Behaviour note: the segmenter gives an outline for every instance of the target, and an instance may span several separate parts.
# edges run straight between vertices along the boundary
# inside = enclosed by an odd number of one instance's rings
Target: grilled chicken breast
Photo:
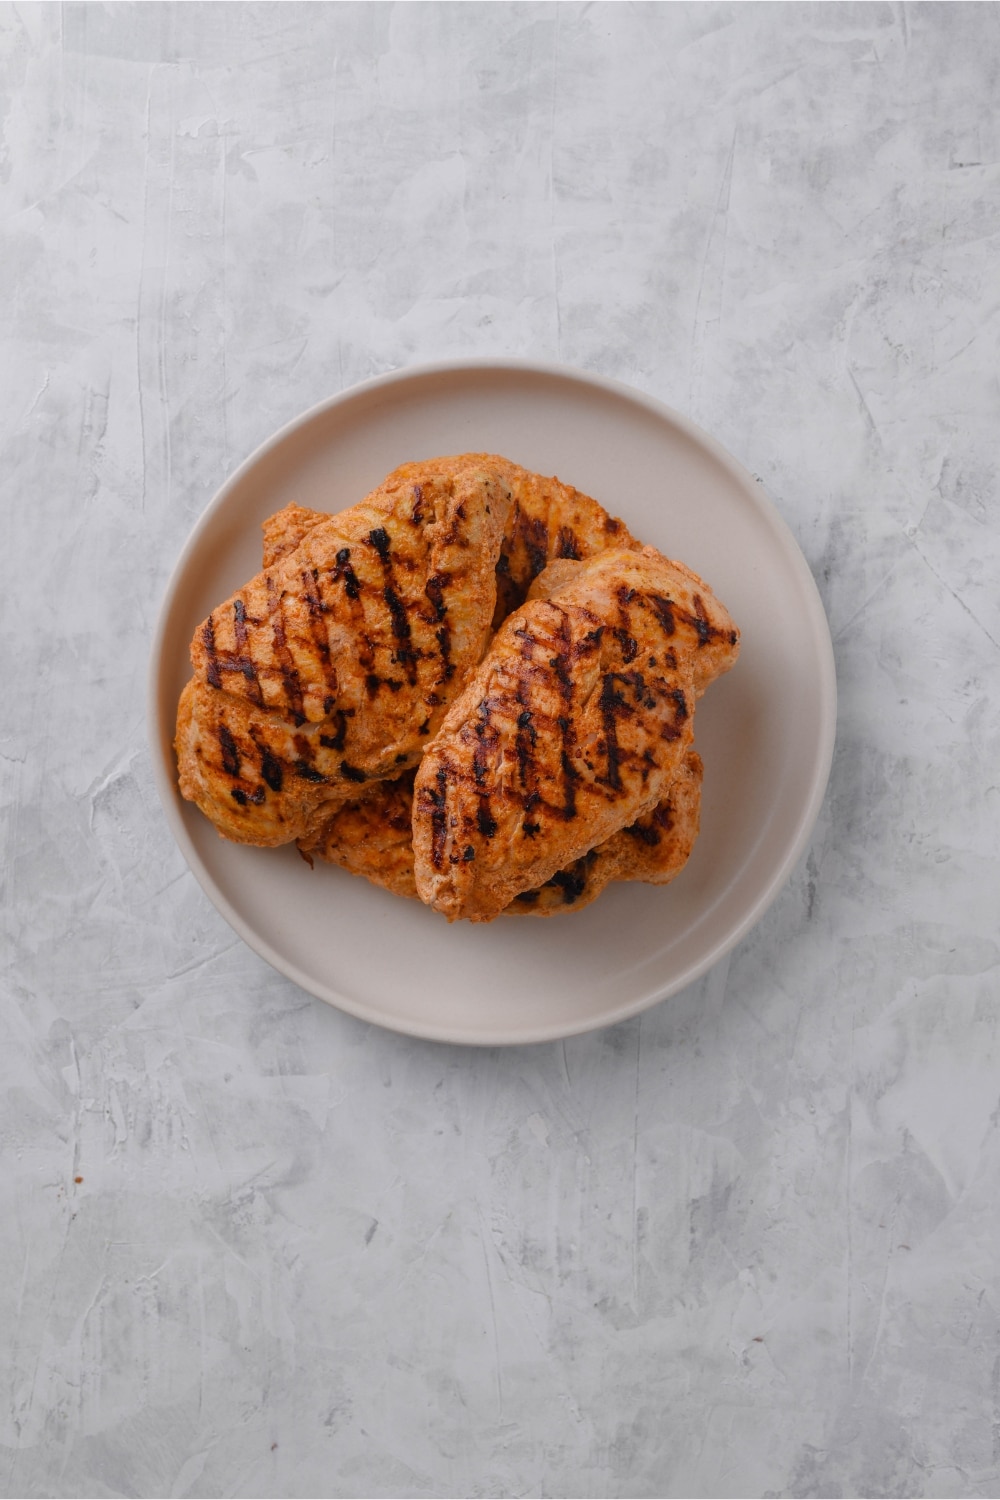
[[[450,473],[477,461],[497,469],[511,488],[513,499],[497,564],[497,600],[493,626],[497,629],[507,615],[524,602],[533,581],[541,571],[558,558],[582,560],[608,549],[638,549],[642,544],[632,536],[623,522],[607,512],[597,501],[556,478],[537,474],[500,456],[489,454],[466,454],[433,460],[441,473]],[[308,529],[328,519],[324,514],[292,504],[265,522],[265,569],[298,544]],[[400,466],[387,481],[418,482],[422,464],[413,463]]]
[[[739,634],[731,618],[702,579],[650,548],[601,552],[573,568],[561,561],[548,597],[531,599],[503,623],[485,659],[427,747],[416,774],[413,819],[416,888],[421,899],[451,919],[491,920],[523,892],[535,889],[651,810],[666,796],[692,746],[694,702],[707,685],[737,659]]]
[[[513,499],[509,485],[496,468],[478,460],[408,466],[406,477],[392,476],[357,506],[308,526],[309,512],[294,506],[264,526],[268,566],[209,615],[196,632],[191,649],[194,680],[181,698],[176,745],[182,794],[197,804],[226,837],[255,844],[281,844],[310,833],[318,810],[356,797],[361,782],[396,775],[417,761],[424,745],[480,660],[489,636],[496,598],[496,562]]]
[[[577,910],[591,903],[611,881],[633,881],[662,884],[672,881],[686,863],[698,834],[702,772],[700,756],[689,751],[667,796],[644,816],[551,877],[542,888],[520,893],[504,911],[504,915],[550,916]],[[311,861],[314,856],[338,865],[398,895],[417,900],[411,825],[414,775],[412,771],[397,780],[373,783],[361,798],[341,804],[309,838],[299,840],[300,851]]]

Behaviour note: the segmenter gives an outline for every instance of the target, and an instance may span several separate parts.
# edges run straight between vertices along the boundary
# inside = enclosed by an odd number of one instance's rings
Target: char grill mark
[[[647,597],[666,636],[673,636],[676,632],[676,622],[673,602],[666,599],[656,593],[649,593]]]
[[[534,726],[532,712],[525,707],[517,717],[517,730],[515,740],[515,746],[520,780],[522,788],[527,787],[529,776],[529,771],[532,767],[534,750],[537,743],[537,731]],[[518,701],[524,703],[523,688],[518,688]]]
[[[239,599],[234,602],[234,627],[238,650],[234,653],[221,650],[217,647],[215,633],[215,613],[210,615],[202,628],[201,637],[208,659],[206,674],[207,683],[214,688],[223,689],[222,672],[234,672],[243,676],[251,688],[250,698],[259,706],[263,706],[263,699],[255,664],[246,650],[246,616],[244,602]]]
[[[247,649],[247,621],[245,603],[241,598],[236,598],[233,605],[234,619],[234,632],[237,650],[235,663],[242,671],[247,683],[252,687],[251,698],[259,706],[263,706],[263,696],[255,664]]]
[[[350,622],[355,632],[358,662],[363,671],[372,678],[374,665],[374,647],[366,626],[364,603],[362,597],[362,586],[351,563],[351,549],[345,546],[336,553],[335,566],[329,575],[334,583],[343,581],[345,595],[350,605]],[[378,681],[376,677],[373,686],[371,680],[367,684],[369,695],[373,696],[378,687]]]
[[[214,618],[210,615],[203,626],[202,633],[202,640],[208,657],[207,678],[209,685],[215,688],[221,688],[221,680],[219,670],[219,661],[215,643]]]
[[[580,560],[581,555],[577,538],[571,527],[567,525],[560,527],[558,532],[555,553],[556,558],[566,558],[576,560]]]
[[[488,700],[484,700],[479,707],[480,721],[475,727],[476,741],[473,752],[473,777],[478,793],[478,803],[476,819],[478,832],[489,840],[496,833],[498,825],[492,814],[488,793],[483,790],[488,766],[489,753],[495,747],[498,737],[497,729],[490,721],[491,708]]]
[[[298,726],[305,722],[302,686],[287,640],[281,595],[277,593],[271,575],[265,575],[268,603],[268,610],[271,623],[273,645],[293,719]]]
[[[223,767],[227,774],[235,778],[240,775],[240,758],[236,742],[232,734],[226,725],[220,722],[218,726],[218,737],[222,754]]]
[[[518,529],[526,547],[530,561],[530,582],[546,567],[548,560],[549,535],[547,525],[541,517],[532,518],[520,513],[518,519]]]
[[[410,517],[411,524],[418,528],[424,519],[423,498],[423,490],[420,484],[413,485],[413,492],[414,502]]]
[[[631,712],[625,700],[616,689],[615,683],[628,681],[628,675],[612,672],[604,675],[601,688],[600,705],[604,734],[605,751],[607,760],[607,775],[600,779],[615,792],[622,790],[620,770],[621,753],[617,736],[617,722],[619,714],[626,714]]]
[[[434,620],[438,626],[435,635],[441,658],[442,668],[438,682],[448,682],[455,673],[455,665],[451,660],[451,627],[447,617],[447,606],[444,596],[444,589],[449,581],[447,575],[438,574],[429,578],[424,591],[434,608]]]
[[[699,647],[706,645],[717,632],[710,622],[706,613],[701,595],[695,594],[692,601],[695,609],[695,617],[693,623],[698,635]]]
[[[648,847],[657,847],[660,842],[660,834],[656,827],[642,822],[638,822],[625,828],[624,832],[637,841],[642,843]]]
[[[332,736],[320,734],[320,744],[325,748],[340,751],[344,748],[348,717],[353,715],[353,711],[349,714],[343,710],[337,710],[335,715],[336,731]]]
[[[411,685],[415,683],[417,672],[417,658],[411,643],[411,630],[405,606],[401,602],[392,585],[387,583],[383,591],[384,600],[390,612],[392,633],[397,643],[396,659],[404,666],[408,680]]]
[[[300,760],[294,765],[295,774],[302,779],[312,783],[322,783],[328,779],[318,771],[315,767],[304,760]]]
[[[438,770],[435,777],[436,789],[429,787],[422,788],[419,795],[423,811],[430,811],[431,837],[431,860],[435,869],[439,871],[444,867],[444,855],[447,839],[447,791],[448,771],[446,765],[442,765]]]
[[[619,615],[619,623],[614,632],[620,646],[624,662],[628,663],[635,659],[638,652],[638,644],[631,631],[631,621],[629,613],[629,606],[634,598],[634,591],[622,583],[616,590]]]
[[[568,869],[558,871],[544,884],[561,890],[563,903],[569,905],[576,901],[585,893],[587,885],[587,869],[578,869],[577,865],[585,862],[579,861]]]
[[[570,669],[572,647],[569,617],[560,609],[560,623],[558,633],[559,644],[556,656],[551,659],[550,665],[554,668],[565,710],[557,719],[562,741],[560,755],[560,761],[563,779],[563,799],[562,816],[568,822],[576,816],[576,782],[581,778],[573,763],[572,753],[575,746],[575,733],[572,722],[571,711],[574,692],[574,684]]]
[[[247,793],[240,788],[233,788],[229,794],[239,806],[244,807],[250,805],[259,806],[263,803],[265,796],[264,789],[258,786],[253,793]]]
[[[331,571],[331,577],[334,582],[343,580],[346,595],[349,600],[354,601],[359,600],[361,589],[359,581],[350,562],[351,552],[349,547],[344,547],[337,552],[335,561],[336,565]]]
[[[378,554],[384,573],[383,599],[389,612],[391,632],[396,643],[395,659],[403,666],[409,683],[414,686],[417,676],[418,653],[413,649],[411,629],[406,608],[398,593],[391,554],[389,534],[380,526],[369,533],[368,541]]]
[[[724,632],[712,623],[706,611],[703,598],[700,594],[694,594],[692,598],[694,613],[685,610],[673,600],[664,598],[654,593],[646,595],[666,635],[675,635],[678,620],[695,631],[699,650],[722,636]],[[730,645],[735,645],[738,639],[738,632],[731,631],[726,635]]]
[[[656,708],[656,697],[647,685],[642,671],[635,670],[631,672],[608,672],[603,677],[599,704],[602,717],[607,768],[606,776],[598,779],[617,793],[623,788],[620,771],[623,754],[618,742],[618,720],[633,717],[636,708],[616,689],[616,684],[632,689],[636,705],[652,711]],[[681,717],[686,717],[686,706],[682,693],[673,688],[667,694],[675,703],[675,723],[671,726],[669,736],[664,729],[664,737],[675,739],[681,734],[676,722]],[[683,714],[678,707],[678,696],[683,707]]]
[[[687,720],[689,713],[687,702],[684,692],[680,688],[669,689],[668,695],[674,706],[674,717],[672,723],[665,724],[661,733],[662,738],[672,742],[681,736],[683,723]]]
[[[263,779],[273,792],[278,793],[282,790],[283,782],[283,769],[280,761],[267,747],[261,747],[261,774]]]
[[[319,592],[317,573],[302,570],[303,596],[307,605],[312,642],[319,657],[328,694],[325,706],[328,713],[339,692],[339,684],[337,672],[332,660],[324,617],[327,611]]]

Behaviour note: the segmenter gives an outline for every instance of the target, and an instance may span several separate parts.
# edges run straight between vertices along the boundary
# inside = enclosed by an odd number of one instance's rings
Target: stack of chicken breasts
[[[588,495],[492,454],[465,454],[403,465],[360,503],[333,516],[291,504],[264,522],[263,568],[201,623],[190,646],[194,675],[180,698],[176,739],[180,789],[230,840],[267,847],[296,842],[305,858],[329,860],[400,895],[418,899],[448,918],[485,922],[503,914],[547,916],[585,907],[613,880],[671,881],[683,867],[697,838],[703,768],[693,745],[696,700],[737,658],[740,633],[722,604],[693,572],[642,543]]]

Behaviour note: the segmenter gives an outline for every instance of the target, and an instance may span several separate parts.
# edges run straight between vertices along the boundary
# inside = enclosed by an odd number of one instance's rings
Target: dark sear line
[[[282,790],[283,782],[283,769],[281,761],[266,747],[259,747],[261,751],[261,774],[263,779],[273,792],[277,793]]]
[[[247,793],[240,788],[232,788],[230,794],[240,807],[245,807],[249,805],[260,806],[266,797],[263,787],[258,787],[251,793]]]
[[[628,677],[622,674],[612,672],[604,675],[601,688],[600,707],[603,724],[607,772],[606,777],[597,778],[616,792],[622,789],[620,770],[621,753],[617,737],[617,723],[619,714],[630,714],[631,710],[624,699],[616,689],[615,683],[627,681]]]
[[[255,664],[247,648],[247,622],[245,602],[237,596],[233,603],[234,623],[234,632],[236,644],[236,661],[252,690],[251,695],[253,701],[259,706],[263,706],[263,695]]]
[[[325,748],[340,751],[344,748],[348,717],[353,717],[354,711],[337,710],[335,715],[336,733],[332,736],[321,734],[319,738],[321,746]]]
[[[455,666],[451,659],[451,627],[447,617],[447,606],[444,596],[444,589],[449,581],[448,576],[443,574],[436,574],[426,581],[425,593],[435,610],[434,620],[438,627],[435,634],[442,662],[442,670],[438,682],[448,682],[455,673]]]
[[[516,533],[524,543],[529,555],[532,581],[547,566],[548,560],[549,532],[545,522],[541,517],[534,518],[526,516],[522,511],[518,516]]]
[[[554,605],[561,617],[558,633],[559,644],[556,656],[549,661],[555,671],[566,712],[557,718],[562,740],[560,759],[563,781],[563,801],[562,816],[568,822],[576,816],[576,784],[581,775],[573,764],[572,753],[575,746],[575,735],[571,714],[574,686],[570,668],[572,645],[569,619],[565,611]]]
[[[518,714],[515,744],[519,775],[522,788],[527,787],[529,778],[529,770],[532,766],[535,747],[537,743],[537,731],[534,725],[532,711],[526,707]],[[519,685],[517,695],[518,702],[524,704],[523,686]]]
[[[560,527],[558,532],[555,553],[556,558],[566,558],[576,560],[580,560],[579,544],[576,536],[571,527],[567,525]]]
[[[229,728],[223,722],[218,723],[218,737],[222,754],[223,767],[227,774],[234,778],[239,776],[241,762],[236,742]]]
[[[692,601],[695,609],[695,618],[693,622],[698,635],[700,646],[708,643],[714,635],[719,633],[716,628],[712,626],[706,613],[703,600],[700,595],[695,594]]]
[[[204,622],[201,632],[201,639],[208,658],[206,677],[208,684],[214,688],[223,689],[222,673],[236,673],[243,677],[251,687],[250,698],[259,706],[263,706],[263,698],[255,666],[247,651],[233,653],[217,648],[215,632],[215,611]],[[241,599],[234,602],[235,630],[238,645],[246,646],[246,623],[245,608]]]
[[[358,662],[363,671],[372,677],[375,663],[374,647],[366,628],[366,621],[361,582],[358,578],[351,563],[351,548],[345,547],[336,553],[335,566],[330,573],[331,581],[343,583],[345,596],[349,602],[349,619],[355,635]],[[367,683],[369,695],[373,696],[378,689],[379,679]]]
[[[382,595],[390,616],[390,628],[396,644],[395,660],[403,666],[407,679],[411,685],[415,684],[417,677],[418,654],[412,644],[412,634],[406,606],[399,596],[392,560],[389,535],[383,527],[377,527],[370,532],[367,540],[377,553],[383,567],[385,580]]]
[[[619,614],[619,625],[614,632],[621,648],[624,663],[632,662],[638,653],[638,644],[631,630],[631,620],[628,607],[636,595],[626,584],[620,584],[616,591]]]
[[[261,775],[263,780],[272,792],[280,793],[283,787],[284,779],[284,770],[282,760],[274,754],[267,745],[261,743],[253,729],[251,729],[250,734],[257,752],[260,757]],[[261,792],[263,800],[263,788]]]
[[[335,560],[335,566],[331,571],[331,577],[334,582],[343,581],[346,597],[353,602],[360,597],[361,585],[350,562],[351,552],[349,547],[344,547],[337,552]]]
[[[561,889],[564,904],[570,904],[579,899],[586,892],[588,877],[585,859],[576,862],[569,869],[557,871],[544,885]],[[581,864],[585,865],[582,870],[576,867]]]
[[[668,691],[667,696],[672,700],[674,707],[674,718],[673,723],[664,725],[661,735],[664,740],[673,741],[680,737],[682,724],[688,719],[689,712],[685,695],[681,689],[675,688]]]
[[[673,602],[668,600],[657,594],[650,592],[645,597],[651,605],[664,632],[668,636],[673,636],[676,632],[676,622]]]
[[[615,683],[632,689],[636,705],[653,711],[658,705],[654,692],[649,688],[641,671],[634,670],[630,672],[609,672],[603,676],[599,703],[602,717],[608,770],[606,776],[597,779],[617,792],[623,788],[620,771],[623,754],[618,742],[617,729],[619,719],[632,717],[636,709],[616,689]],[[676,709],[676,690],[670,690],[667,695],[675,700]],[[680,731],[675,728],[671,738],[676,738]]]
[[[590,850],[566,868],[557,872],[545,882],[542,887],[520,893],[513,899],[526,905],[535,905],[545,888],[549,888],[561,890],[563,903],[568,905],[577,902],[586,892],[589,880],[590,867],[597,858],[597,850]]]
[[[701,596],[697,594],[693,595],[694,613],[687,611],[674,601],[653,593],[645,595],[653,609],[665,634],[669,636],[675,634],[678,620],[693,629],[697,636],[698,648],[700,649],[725,635],[730,645],[735,645],[738,639],[738,632],[732,630],[725,632],[711,622]]]
[[[636,823],[626,827],[623,831],[634,839],[649,847],[657,847],[661,841],[660,834],[656,827],[643,823]]]
[[[383,596],[390,613],[392,633],[397,643],[396,660],[404,666],[408,680],[412,686],[416,682],[417,672],[417,656],[412,645],[411,629],[406,609],[392,585],[387,583],[383,591]]]
[[[328,611],[318,591],[318,573],[302,570],[303,595],[308,609],[311,639],[319,657],[328,694],[324,704],[325,711],[328,715],[339,693],[339,683],[337,671],[331,657],[329,641],[324,616]]]
[[[285,691],[295,723],[301,725],[304,721],[302,685],[287,640],[281,595],[277,593],[271,575],[265,576],[274,652],[279,664]]]
[[[219,670],[219,661],[215,643],[214,618],[210,614],[202,629],[202,641],[208,657],[207,678],[208,684],[215,688],[221,688],[221,680]]]
[[[437,790],[427,787],[420,788],[419,799],[421,811],[425,812],[429,810],[431,827],[431,857],[434,868],[440,871],[443,867],[445,850],[447,839],[447,818],[446,807],[447,797],[448,767],[446,763],[438,769],[436,776]]]
[[[295,774],[301,778],[313,783],[322,783],[328,779],[312,765],[303,759],[294,764]]]
[[[423,498],[423,490],[421,485],[417,484],[413,486],[413,492],[414,502],[410,517],[410,521],[413,526],[420,526],[424,519]]]
[[[478,792],[477,823],[478,832],[485,838],[491,839],[499,827],[491,811],[488,792],[484,790],[489,753],[497,744],[498,732],[490,722],[491,706],[487,698],[479,706],[480,721],[475,727],[476,741],[473,752],[473,776]]]

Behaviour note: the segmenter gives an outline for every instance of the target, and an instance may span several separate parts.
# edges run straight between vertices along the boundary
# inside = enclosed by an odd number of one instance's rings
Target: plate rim
[[[156,791],[169,828],[192,874],[217,911],[253,952],[311,996],[366,1023],[416,1039],[463,1046],[508,1046],[533,1045],[604,1029],[640,1014],[692,985],[731,952],[760,921],[785,886],[811,839],[827,790],[836,740],[838,701],[836,665],[828,618],[812,571],[790,527],[761,482],[708,432],[664,401],[619,380],[558,362],[507,356],[472,358],[455,357],[402,366],[366,379],[317,402],[283,424],[249,453],[212,495],[187,536],[162,591],[151,643],[146,688],[146,730]],[[213,516],[254,468],[291,436],[336,408],[378,389],[418,382],[433,376],[494,372],[548,377],[610,395],[640,407],[680,431],[718,461],[783,546],[804,591],[819,652],[818,750],[794,837],[790,839],[782,858],[738,923],[705,954],[664,985],[630,999],[598,1017],[583,1018],[578,1026],[557,1022],[518,1028],[516,1034],[494,1028],[472,1030],[386,1015],[376,1008],[328,986],[325,994],[295,962],[280,953],[243,918],[203,864],[177,806],[176,778],[168,772],[163,743],[173,744],[172,727],[164,724],[160,711],[160,689],[167,629],[180,584]]]

